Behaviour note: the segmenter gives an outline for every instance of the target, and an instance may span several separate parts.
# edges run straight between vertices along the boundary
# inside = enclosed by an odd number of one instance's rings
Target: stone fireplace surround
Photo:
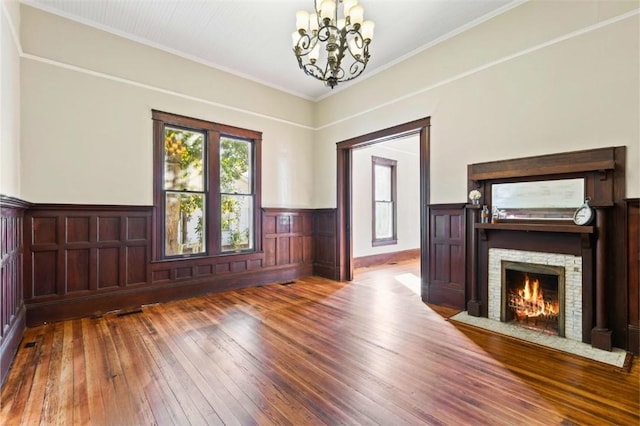
[[[557,266],[563,267],[565,276],[564,317],[564,328],[565,338],[582,342],[582,257],[563,254],[493,248],[489,251],[488,272],[488,318],[497,321],[501,321],[502,289],[501,262],[506,261]]]

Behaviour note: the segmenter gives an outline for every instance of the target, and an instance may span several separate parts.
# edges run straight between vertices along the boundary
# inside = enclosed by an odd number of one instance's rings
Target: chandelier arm
[[[327,25],[329,26],[324,26],[320,27],[318,31],[316,36],[319,41],[324,42],[329,41],[332,35],[332,32],[337,32],[338,28],[337,27],[332,25]]]
[[[306,75],[310,76],[324,82],[326,82],[330,77],[327,76],[327,69],[325,68],[324,70],[316,64],[308,63],[301,67]]]
[[[364,71],[366,65],[364,62],[358,61],[353,63],[352,63],[350,67],[350,71],[351,77],[344,81],[347,81],[357,77]]]
[[[302,57],[309,55],[315,47],[319,41],[317,37],[313,37],[306,33],[301,35],[299,40],[297,44],[294,49],[294,52],[299,61],[300,61]]]

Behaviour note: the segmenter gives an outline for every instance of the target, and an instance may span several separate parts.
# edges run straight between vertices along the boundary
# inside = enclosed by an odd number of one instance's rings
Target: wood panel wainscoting
[[[0,257],[1,261],[0,268],[0,385],[4,382],[23,335],[26,328],[25,308],[23,293],[23,224],[24,212],[29,205],[25,202],[16,198],[0,195]]]
[[[427,250],[428,266],[426,285],[422,290],[422,297],[425,302],[452,307],[457,309],[464,310],[465,302],[466,268],[465,227],[466,213],[464,204],[443,204],[437,205],[433,204],[428,206],[428,220],[429,226]]]
[[[313,273],[315,275],[330,279],[339,280],[340,269],[338,263],[338,238],[337,209],[318,209],[314,211],[314,250]]]
[[[92,315],[118,309],[130,309],[142,305],[275,282],[287,281],[312,274],[314,258],[314,211],[306,209],[262,209],[262,238],[263,251],[173,260],[151,261],[151,231],[152,207],[77,205],[46,205],[33,205],[27,212],[25,218],[26,251],[24,284],[28,326],[52,321]]]

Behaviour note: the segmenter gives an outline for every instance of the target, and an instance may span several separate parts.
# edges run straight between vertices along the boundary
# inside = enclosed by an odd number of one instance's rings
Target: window
[[[372,156],[372,198],[373,202],[372,209],[372,224],[373,232],[372,245],[375,246],[397,244],[396,205],[396,173],[397,161],[379,157]]]
[[[212,255],[259,250],[258,246],[260,199],[259,160],[261,133],[157,111],[153,111],[155,159],[154,164],[154,185],[156,212],[154,225],[157,242],[154,247],[154,259],[165,259]]]

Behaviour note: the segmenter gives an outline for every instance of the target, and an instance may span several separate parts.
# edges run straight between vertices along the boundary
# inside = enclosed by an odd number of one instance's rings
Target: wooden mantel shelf
[[[594,233],[595,226],[581,226],[569,224],[538,223],[524,223],[520,222],[516,223],[475,223],[475,228],[483,230],[508,230],[517,231],[552,232],[586,234],[590,234]]]

